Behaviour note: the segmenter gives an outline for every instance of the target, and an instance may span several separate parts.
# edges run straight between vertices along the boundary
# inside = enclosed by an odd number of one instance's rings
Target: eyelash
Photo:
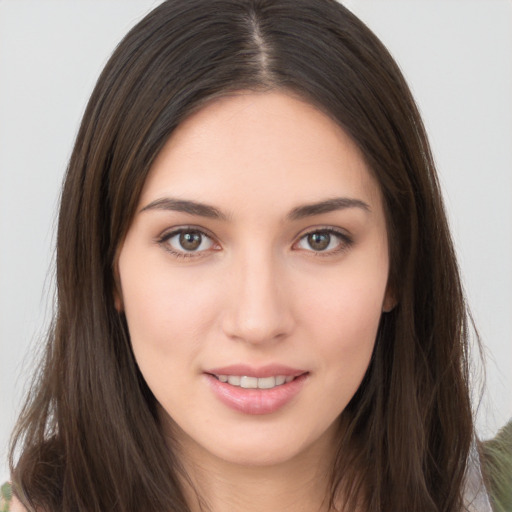
[[[220,250],[211,248],[196,251],[176,250],[167,242],[180,234],[190,233],[198,234],[202,237],[209,239],[213,245],[218,245],[213,236],[200,228],[192,226],[185,226],[166,232],[157,239],[157,243],[176,258],[195,258],[204,257],[207,252]],[[297,248],[297,250],[302,250],[315,257],[327,257],[339,254],[349,249],[354,243],[353,239],[344,232],[330,227],[318,227],[301,235],[292,247],[294,248],[305,239],[313,234],[334,236],[340,241],[336,249],[316,251],[312,249],[303,249]],[[204,240],[201,240],[201,246]]]
[[[197,251],[175,250],[168,242],[174,237],[186,233],[191,233],[198,234],[205,238],[210,239],[214,246],[216,243],[214,237],[202,229],[192,226],[184,226],[165,233],[160,237],[158,238],[157,243],[161,245],[167,251],[177,258],[195,258],[204,256],[208,250]]]
[[[307,239],[310,235],[317,234],[326,234],[330,236],[334,235],[338,239],[339,243],[335,249],[319,251],[303,249],[304,251],[315,257],[327,257],[337,255],[348,250],[353,245],[354,241],[346,232],[330,227],[317,227],[301,235],[297,242],[293,244],[295,246],[303,240]]]

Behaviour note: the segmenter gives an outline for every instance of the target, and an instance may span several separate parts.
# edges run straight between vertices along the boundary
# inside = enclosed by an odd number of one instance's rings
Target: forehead
[[[282,208],[291,207],[298,202],[312,202],[334,196],[357,196],[371,203],[380,203],[379,187],[368,168],[358,147],[340,126],[314,106],[298,98],[282,92],[255,93],[251,92],[241,92],[213,101],[186,119],[173,133],[153,164],[142,192],[141,204],[169,195],[221,203],[231,207],[244,209],[255,203],[261,207],[274,207],[277,197]]]

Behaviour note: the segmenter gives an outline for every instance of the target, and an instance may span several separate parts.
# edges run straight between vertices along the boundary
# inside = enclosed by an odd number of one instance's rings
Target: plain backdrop
[[[374,30],[396,58],[410,84],[424,118],[439,171],[468,299],[485,348],[487,375],[486,392],[477,417],[478,433],[488,438],[512,416],[512,1],[500,0],[348,0],[344,3]],[[51,318],[54,228],[61,181],[84,107],[98,75],[115,45],[132,25],[157,4],[158,0],[0,0],[0,421],[0,482],[7,479],[6,452],[8,437],[34,367],[34,356],[44,336],[44,328]],[[478,361],[475,357],[475,374],[480,374]]]

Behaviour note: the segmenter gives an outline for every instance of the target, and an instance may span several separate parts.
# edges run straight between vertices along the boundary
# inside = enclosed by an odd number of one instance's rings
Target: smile
[[[280,371],[273,375],[268,373],[264,377],[252,375],[246,376],[243,371],[238,375],[226,372],[204,373],[211,390],[221,403],[238,412],[251,415],[273,414],[291,402],[299,395],[309,376],[309,372],[294,372],[296,375],[283,375]]]
[[[214,375],[220,382],[229,384],[233,386],[240,387],[246,389],[272,389],[276,387],[292,381],[296,377],[280,375],[265,377],[259,377],[232,375]]]

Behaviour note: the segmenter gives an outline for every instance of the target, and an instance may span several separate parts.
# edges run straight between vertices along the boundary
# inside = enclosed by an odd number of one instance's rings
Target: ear
[[[383,313],[388,313],[392,311],[396,306],[398,302],[396,299],[396,295],[393,287],[389,284],[388,284],[385,295],[383,303],[382,308]]]
[[[121,292],[120,292],[118,284],[116,283],[113,291],[114,301],[114,306],[118,313],[122,313],[124,310],[124,306]]]

